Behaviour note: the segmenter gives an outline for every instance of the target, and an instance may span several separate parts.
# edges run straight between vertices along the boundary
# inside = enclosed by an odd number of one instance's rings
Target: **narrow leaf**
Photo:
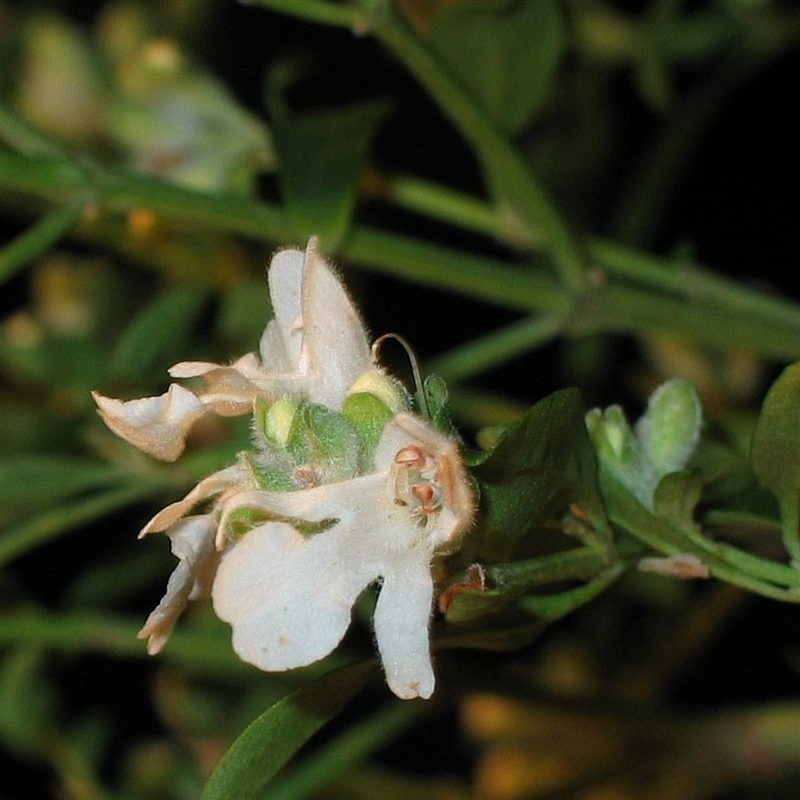
[[[372,754],[380,749],[430,710],[431,706],[426,704],[399,702],[395,700],[364,721],[347,729],[320,752],[311,756],[297,766],[284,778],[269,788],[269,800],[303,800],[345,774]]]
[[[86,198],[81,198],[64,204],[42,218],[13,241],[0,249],[0,285],[11,279],[15,274],[23,269],[27,264],[54,244],[78,221],[86,206]]]
[[[362,687],[375,666],[373,662],[360,662],[328,674],[300,688],[271,707],[253,722],[238,738],[214,770],[201,795],[201,800],[247,800],[258,796],[273,776],[286,764],[305,742],[325,724],[340,712]]]
[[[194,326],[208,298],[208,292],[198,287],[183,286],[170,291],[151,303],[136,316],[118,341],[111,363],[111,376],[129,379],[145,377],[152,370],[168,366],[180,357],[192,335]]]
[[[0,504],[5,509],[16,507],[23,508],[44,504],[52,508],[57,502],[75,494],[102,486],[118,484],[122,477],[121,472],[105,463],[84,458],[46,454],[24,454],[0,459]]]

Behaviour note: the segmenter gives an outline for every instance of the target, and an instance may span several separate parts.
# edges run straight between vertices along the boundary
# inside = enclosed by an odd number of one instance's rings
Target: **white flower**
[[[259,395],[271,398],[287,394],[300,394],[310,401],[336,410],[340,409],[349,387],[366,372],[375,369],[369,345],[358,313],[340,282],[317,251],[317,239],[311,239],[305,253],[298,250],[282,250],[272,260],[269,272],[270,295],[275,316],[268,324],[261,338],[258,355],[250,352],[228,366],[205,362],[180,362],[169,369],[173,378],[202,378],[206,385],[204,390],[196,394],[175,383],[163,395],[124,402],[93,393],[100,415],[111,430],[140,449],[161,460],[170,461],[177,459],[184,449],[186,437],[194,423],[209,409],[222,416],[234,416],[252,412],[254,401]]]
[[[317,253],[313,239],[305,253],[287,249],[273,259],[268,276],[275,317],[263,333],[258,356],[250,353],[229,366],[185,361],[169,370],[174,377],[203,377],[206,390],[196,394],[175,383],[163,396],[123,402],[95,395],[101,415],[112,430],[147,452],[166,460],[178,458],[192,423],[209,409],[225,415],[254,411],[254,451],[240,454],[235,464],[206,478],[184,497],[156,514],[140,533],[166,532],[179,562],[169,579],[166,593],[139,633],[153,654],[161,650],[188,601],[210,593],[217,615],[232,626],[234,649],[242,659],[266,671],[292,669],[321,659],[337,646],[348,629],[355,600],[370,584],[381,582],[374,617],[375,636],[390,689],[401,698],[430,697],[435,687],[428,638],[433,599],[432,558],[454,547],[470,523],[474,507],[471,487],[454,442],[405,410],[406,396],[374,363],[359,316],[340,283]]]
[[[149,533],[166,531],[170,539],[172,552],[180,561],[169,578],[167,590],[159,605],[149,616],[137,637],[148,639],[148,653],[154,655],[160,651],[168,639],[176,622],[189,601],[209,594],[219,558],[215,545],[217,520],[212,513],[185,517],[193,507],[218,494],[221,500],[248,488],[244,470],[237,464],[215,473],[202,481],[183,499],[166,507],[150,520],[140,533],[140,539]]]
[[[472,512],[472,497],[455,445],[411,414],[400,414],[386,427],[375,456],[375,472],[342,482],[294,492],[274,493],[254,491],[237,494],[225,505],[219,529],[224,534],[228,517],[242,508],[259,509],[268,519],[225,550],[214,581],[212,597],[216,614],[233,626],[233,648],[242,659],[267,671],[283,670],[312,663],[328,654],[338,645],[350,624],[352,606],[361,591],[379,578],[382,582],[374,617],[375,635],[390,689],[401,698],[430,697],[435,687],[427,636],[434,592],[430,566],[435,550],[454,542],[468,526]]]

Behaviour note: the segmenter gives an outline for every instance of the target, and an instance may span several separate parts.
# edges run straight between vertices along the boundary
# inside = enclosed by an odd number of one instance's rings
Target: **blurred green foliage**
[[[690,224],[676,212],[692,175],[716,156],[738,180],[736,203],[753,212],[781,174],[797,175],[796,151],[751,136],[764,103],[785,114],[785,75],[797,66],[800,18],[796,4],[774,0],[654,0],[641,4],[599,0],[283,0],[164,2],[119,0],[94,4],[0,3],[0,558],[0,742],[5,798],[383,797],[468,798],[794,798],[800,769],[798,506],[798,368],[784,365],[800,356],[800,305],[751,279],[780,281],[780,266],[797,255],[776,203],[776,235],[748,242],[748,229],[722,222],[723,251],[758,252],[760,262],[699,264]],[[253,349],[270,314],[263,270],[271,250],[313,235],[343,265],[373,327],[385,331],[384,315],[410,331],[429,375],[417,391],[439,426],[461,424],[480,497],[478,520],[463,549],[436,566],[440,601],[433,625],[439,679],[434,701],[403,706],[372,678],[368,593],[344,647],[320,664],[282,675],[263,675],[237,661],[226,628],[198,602],[157,660],[149,661],[135,633],[163,587],[171,560],[164,542],[135,543],[135,534],[158,503],[170,502],[248,445],[247,424],[204,420],[178,465],[156,464],[110,434],[95,415],[90,390],[132,398],[160,391],[175,360],[226,360]],[[647,498],[632,488],[655,430],[697,433],[697,403],[661,406],[632,428],[619,405],[594,412],[586,428],[587,402],[641,404],[657,385],[674,376],[690,381],[703,408],[701,439],[687,460],[646,476]],[[775,147],[774,171],[747,173],[747,161]],[[720,114],[730,127],[728,143],[706,138]],[[721,187],[700,213],[712,218]]]

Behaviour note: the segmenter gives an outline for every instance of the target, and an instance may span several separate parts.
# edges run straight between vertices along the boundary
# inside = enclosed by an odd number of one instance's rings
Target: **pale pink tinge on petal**
[[[123,401],[103,396],[96,392],[92,393],[100,415],[107,426],[119,436],[145,452],[163,461],[175,461],[184,450],[186,438],[191,427],[205,412],[206,408],[202,401],[190,391],[177,384],[172,384],[166,393],[159,396]]]
[[[197,394],[203,404],[221,416],[237,416],[248,413],[252,410],[254,400],[259,391],[259,387],[254,381],[263,377],[263,372],[254,354],[248,353],[229,366],[225,366],[209,362],[181,362],[170,368],[169,372],[172,377],[181,378],[189,378],[202,377],[206,385],[204,389]]]
[[[169,534],[173,553],[181,559],[169,578],[166,593],[158,605],[148,617],[137,637],[148,640],[147,650],[150,655],[158,653],[163,647],[171,634],[177,620],[193,597],[201,592],[210,582],[209,573],[215,567],[218,557],[214,545],[214,523],[211,515],[203,515],[186,519],[177,524]]]
[[[221,470],[200,481],[184,498],[167,506],[157,513],[142,529],[138,538],[142,538],[150,533],[165,531],[189,513],[196,505],[212,496],[217,495],[234,488],[238,491],[242,491],[250,487],[247,481],[248,475],[245,469],[238,463]]]

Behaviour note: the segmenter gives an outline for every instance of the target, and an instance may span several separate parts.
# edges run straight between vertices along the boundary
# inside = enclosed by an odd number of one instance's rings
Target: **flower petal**
[[[429,641],[429,625],[432,608],[433,586],[430,570],[430,551],[422,549],[397,554],[383,566],[383,583],[374,613],[374,628],[378,647],[389,688],[401,699],[428,698],[433,694],[435,682],[431,661]]]
[[[297,370],[300,359],[303,328],[301,296],[305,256],[301,250],[287,249],[276,254],[270,264],[268,276],[271,302],[275,319],[269,323],[262,336],[259,349],[264,368],[269,372],[284,373]]]
[[[177,522],[199,503],[212,496],[234,488],[242,492],[248,487],[246,470],[238,463],[221,470],[200,481],[184,498],[167,506],[155,515],[144,527],[140,532],[139,539],[153,532],[165,531]]]
[[[139,639],[148,638],[147,650],[150,655],[158,653],[167,641],[177,620],[194,594],[198,593],[208,581],[208,575],[217,557],[214,542],[214,523],[211,515],[203,515],[189,518],[178,523],[169,533],[173,553],[181,560],[170,576],[165,594],[159,604],[150,615],[137,635]]]
[[[306,248],[302,290],[303,344],[300,367],[314,372],[314,380],[309,389],[309,400],[335,410],[340,410],[348,389],[362,374],[375,368],[363,323],[341,282],[318,252],[316,238],[312,238]]]
[[[338,645],[350,624],[352,606],[361,591],[376,577],[364,563],[354,563],[347,543],[350,530],[338,526],[306,539],[288,523],[273,521],[251,530],[223,555],[213,584],[212,597],[216,615],[233,626],[233,649],[245,661],[265,671],[280,671],[306,665],[323,658]]]
[[[387,424],[376,449],[374,458],[376,469],[390,469],[400,451],[411,446],[418,447],[432,462],[430,481],[442,494],[441,506],[432,524],[428,529],[428,535],[435,547],[451,544],[467,530],[472,521],[474,510],[474,501],[471,485],[455,442],[432,428],[429,424],[410,413],[399,413]]]
[[[166,393],[159,396],[132,400],[125,402],[100,395],[97,391],[92,393],[100,415],[107,426],[116,434],[145,452],[163,461],[173,461],[179,457],[185,446],[185,440],[192,425],[206,410],[203,402],[190,391],[177,384],[172,384]]]

